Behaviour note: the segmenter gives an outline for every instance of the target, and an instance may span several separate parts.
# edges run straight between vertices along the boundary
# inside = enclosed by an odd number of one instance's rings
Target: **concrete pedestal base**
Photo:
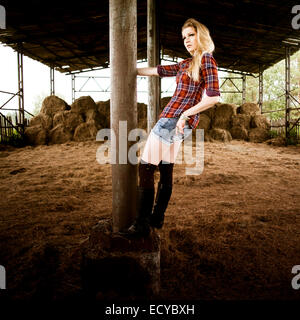
[[[89,238],[85,245],[81,270],[82,272],[83,289],[87,295],[101,299],[108,300],[112,299],[123,300],[142,300],[154,298],[159,294],[160,286],[160,239],[158,234],[152,231],[148,237],[144,238],[134,238],[120,235],[112,232],[112,228],[110,220],[102,220],[92,230]]]

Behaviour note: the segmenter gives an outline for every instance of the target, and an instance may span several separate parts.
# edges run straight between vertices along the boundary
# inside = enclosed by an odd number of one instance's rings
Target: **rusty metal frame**
[[[54,67],[50,67],[50,95],[55,95],[55,78],[54,74],[55,70]]]
[[[271,123],[271,128],[284,128],[284,130],[286,141],[288,141],[290,137],[291,130],[296,127],[297,140],[300,140],[300,117],[294,121],[291,118],[291,111],[296,110],[300,110],[300,103],[291,93],[292,91],[290,85],[291,76],[290,74],[291,70],[290,63],[291,49],[291,45],[287,44],[285,46],[285,89],[283,94],[277,97],[278,98],[285,96],[285,108],[283,109],[274,110],[262,111],[262,113],[271,113],[275,112],[284,111],[285,113],[284,120],[284,124],[278,125],[272,125]],[[295,107],[291,108],[291,102]]]
[[[29,112],[25,110],[24,105],[24,84],[23,61],[23,57],[22,48],[20,45],[17,55],[18,82],[18,90],[16,93],[0,90],[0,92],[5,94],[10,95],[10,98],[0,106],[1,111],[16,111],[15,121],[15,125],[12,120],[7,117],[4,113],[0,112],[0,115],[4,120],[6,124],[3,128],[1,124],[1,130],[0,134],[1,142],[9,137],[7,135],[9,130],[6,130],[12,128],[16,130],[20,135],[24,134],[26,123],[27,125],[27,120],[25,117],[25,113],[31,116],[35,116]],[[18,108],[4,108],[14,97],[18,97]]]

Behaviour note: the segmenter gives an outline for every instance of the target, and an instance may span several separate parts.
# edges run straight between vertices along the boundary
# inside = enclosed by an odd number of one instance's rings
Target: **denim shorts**
[[[192,130],[188,123],[186,123],[184,128],[184,132],[183,134],[179,132],[176,135],[176,125],[179,119],[180,118],[160,118],[155,125],[151,131],[151,133],[155,135],[157,137],[163,142],[170,145],[176,141],[181,141],[187,138],[192,132]]]

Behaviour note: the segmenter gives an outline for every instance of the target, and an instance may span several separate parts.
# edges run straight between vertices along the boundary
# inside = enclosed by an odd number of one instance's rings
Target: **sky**
[[[32,114],[36,105],[43,100],[44,97],[50,95],[50,68],[43,64],[24,55],[23,60],[24,94],[24,109]],[[15,94],[18,90],[18,82],[17,53],[11,48],[0,43],[0,91],[6,91]],[[76,79],[76,90],[99,90],[99,86],[105,89],[109,86],[110,79],[103,79],[89,80],[84,87],[83,85],[87,80],[86,76],[90,75],[95,76],[102,76],[109,77],[110,73],[109,68],[97,71],[80,73]],[[72,87],[71,76],[55,71],[54,77],[55,83],[55,94],[65,100],[68,104],[72,104]],[[138,102],[147,103],[147,92],[138,92],[141,91],[147,91],[147,79],[138,79],[138,89],[137,98]],[[86,95],[90,95],[95,101],[104,101],[110,99],[110,93],[76,92],[75,98]],[[175,88],[175,78],[164,78],[162,81],[162,89],[173,92]],[[8,103],[3,107],[7,109],[10,108],[14,109],[18,108],[18,97],[16,96]],[[0,107],[9,99],[13,96],[12,95],[0,92]],[[146,62],[137,64],[138,67],[148,66]],[[162,98],[167,95],[171,97],[172,93],[162,94]]]

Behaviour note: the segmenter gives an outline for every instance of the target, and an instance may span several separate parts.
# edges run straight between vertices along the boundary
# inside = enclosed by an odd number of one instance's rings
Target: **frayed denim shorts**
[[[192,130],[188,123],[186,123],[184,128],[184,132],[183,134],[179,132],[176,135],[176,125],[179,119],[180,118],[166,118],[164,117],[159,119],[151,131],[151,134],[153,134],[166,144],[170,145],[176,141],[182,141],[188,137],[192,132]]]

